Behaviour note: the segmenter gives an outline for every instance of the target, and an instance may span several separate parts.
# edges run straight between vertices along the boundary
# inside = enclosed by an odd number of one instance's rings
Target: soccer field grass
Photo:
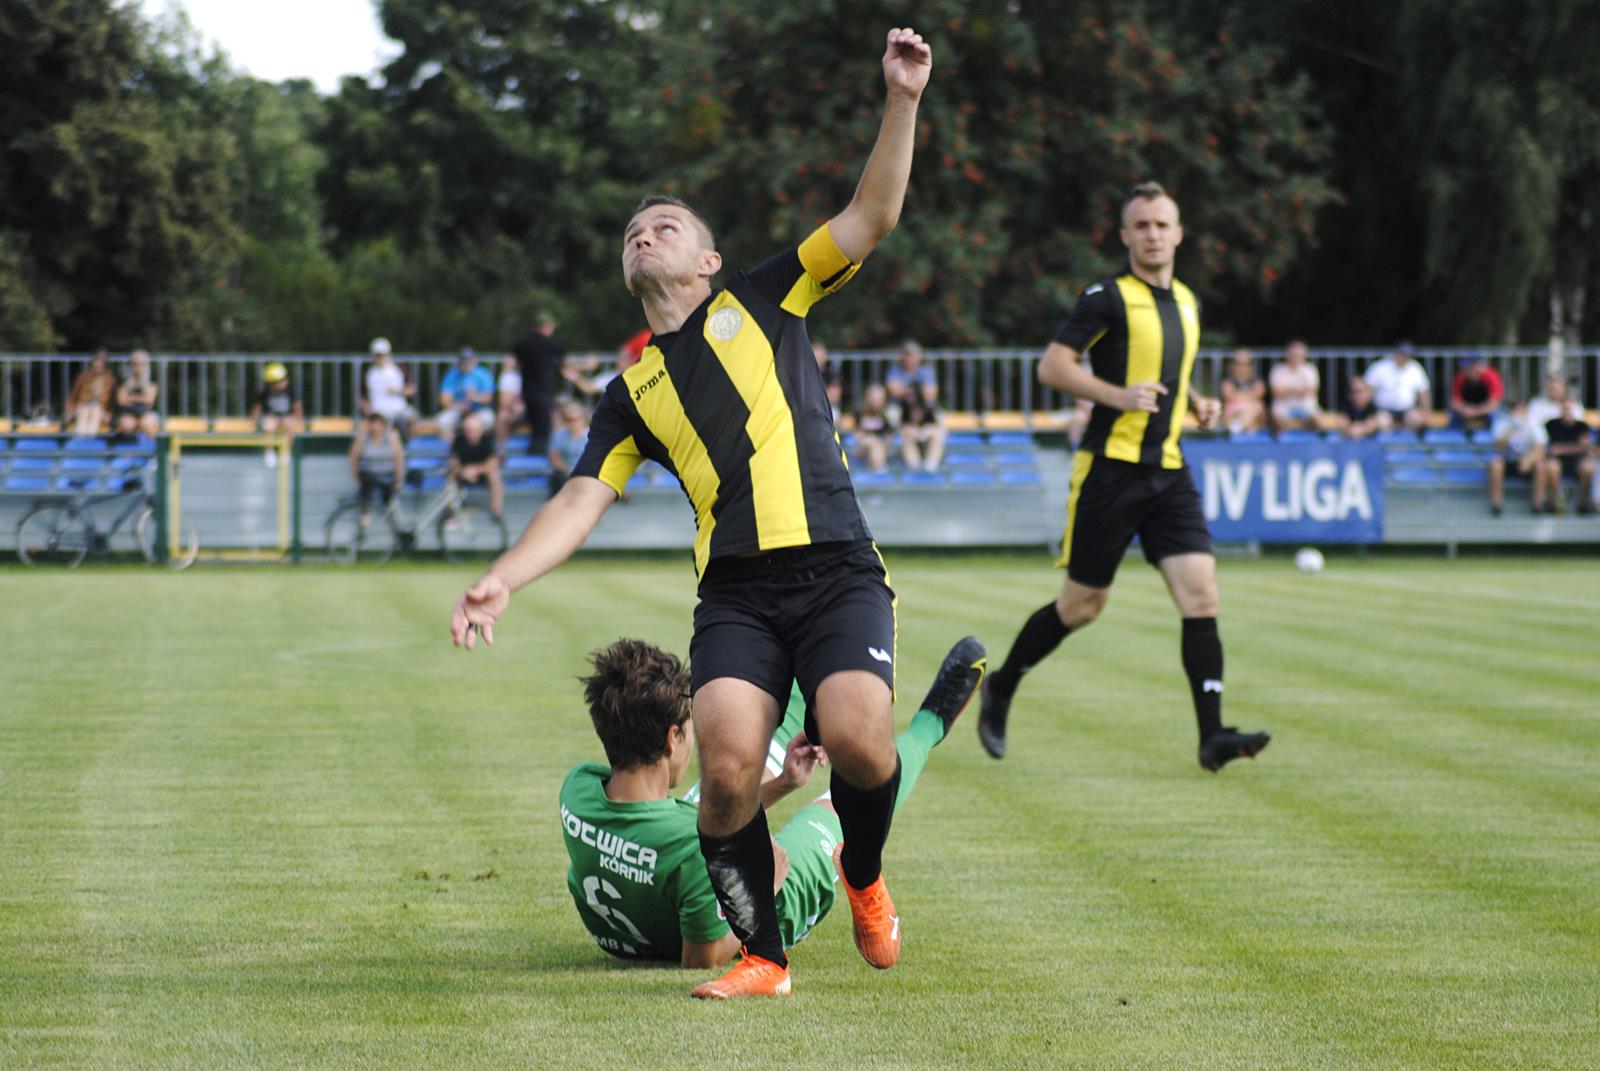
[[[585,557],[517,596],[491,651],[451,650],[445,613],[472,573],[442,568],[0,572],[0,1066],[120,1067],[1005,1068],[1596,1068],[1600,1056],[1600,573],[1592,560],[1339,560],[1311,578],[1281,560],[1221,563],[1228,721],[1276,734],[1264,756],[1211,775],[1198,769],[1176,617],[1155,573],[1130,558],[1104,616],[1029,676],[1013,709],[1012,755],[997,764],[978,749],[970,710],[932,757],[890,840],[886,869],[908,932],[899,968],[876,973],[857,957],[843,906],[795,951],[792,999],[708,1006],[686,996],[707,973],[620,965],[594,948],[568,898],[555,792],[572,763],[601,756],[574,683],[587,651],[626,633],[686,651],[694,580],[682,559]],[[888,555],[900,602],[898,725],[904,725],[949,643],[972,631],[1001,659],[1017,628],[1059,582],[1044,558]]]

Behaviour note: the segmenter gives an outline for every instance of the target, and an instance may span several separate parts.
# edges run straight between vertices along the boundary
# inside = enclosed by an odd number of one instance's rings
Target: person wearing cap
[[[369,348],[371,362],[363,371],[361,383],[361,411],[363,416],[380,415],[404,436],[416,414],[410,400],[415,396],[415,386],[405,371],[393,359],[391,345],[386,337],[373,338]]]
[[[495,424],[494,400],[496,385],[492,372],[480,364],[474,350],[469,347],[460,351],[456,366],[445,375],[440,386],[441,409],[436,418],[442,432],[452,436],[468,413],[478,413],[485,428],[493,428]]]
[[[1414,358],[1414,348],[1410,342],[1401,342],[1394,349],[1391,355],[1374,363],[1365,370],[1364,377],[1373,390],[1375,405],[1390,415],[1396,428],[1418,430],[1427,424],[1431,408],[1431,384],[1427,374]]]
[[[1474,355],[1464,359],[1452,382],[1450,426],[1466,430],[1488,429],[1492,424],[1504,398],[1504,385],[1499,372],[1490,366],[1483,355]]]
[[[305,430],[302,404],[289,380],[286,366],[280,362],[270,362],[262,371],[262,384],[250,414],[259,431],[266,434],[278,434],[291,437]],[[265,461],[269,467],[277,464],[277,452],[269,447],[265,454]]]

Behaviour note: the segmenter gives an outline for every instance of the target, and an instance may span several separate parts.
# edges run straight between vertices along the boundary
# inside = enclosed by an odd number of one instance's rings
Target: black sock
[[[1215,617],[1184,618],[1182,622],[1182,662],[1190,682],[1201,742],[1221,728],[1221,709],[1223,690],[1223,651]]]
[[[726,837],[714,837],[700,831],[700,844],[715,895],[732,930],[740,939],[749,953],[786,967],[788,961],[783,949],[776,911],[774,890],[775,866],[765,810],[758,808],[756,815],[745,827]]]
[[[1070,627],[1062,624],[1053,601],[1035,612],[1027,621],[1017,636],[1004,664],[989,676],[987,684],[990,691],[1002,698],[1011,698],[1020,682],[1021,677],[1056,649],[1071,631]]]
[[[882,866],[882,851],[888,835],[901,777],[901,766],[897,755],[896,767],[892,776],[879,786],[864,790],[851,785],[835,770],[831,779],[831,796],[843,833],[841,865],[846,881],[856,890],[864,889],[879,878]]]

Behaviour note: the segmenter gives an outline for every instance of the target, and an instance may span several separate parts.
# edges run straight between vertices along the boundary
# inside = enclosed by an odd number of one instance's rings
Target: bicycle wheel
[[[189,518],[180,514],[178,525],[176,549],[169,545],[167,565],[176,570],[181,570],[191,566],[198,557],[199,543],[197,529]],[[154,507],[146,506],[139,513],[135,521],[135,535],[141,552],[147,562],[152,563],[157,562],[156,533],[157,528]]]
[[[508,531],[503,519],[484,507],[463,503],[442,514],[437,524],[437,535],[441,549],[446,559],[452,562],[460,562],[483,557],[497,555],[505,550],[508,542]]]
[[[361,523],[361,506],[352,502],[339,507],[329,518],[325,528],[325,547],[330,558],[345,565],[359,561],[377,564],[389,560],[401,543],[402,537],[392,514],[387,512],[369,514],[369,521],[364,527]]]
[[[16,532],[18,557],[26,564],[76,567],[87,554],[91,539],[88,525],[80,513],[71,506],[62,504],[43,504],[33,508],[20,519]]]

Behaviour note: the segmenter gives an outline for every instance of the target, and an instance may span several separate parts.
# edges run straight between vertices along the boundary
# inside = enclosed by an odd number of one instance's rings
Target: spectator
[[[1426,373],[1414,358],[1414,348],[1410,342],[1400,342],[1390,356],[1376,362],[1366,370],[1365,377],[1373,391],[1375,403],[1379,409],[1387,412],[1396,427],[1418,430],[1427,424],[1431,408],[1431,384]]]
[[[549,446],[548,457],[552,470],[548,481],[549,491],[552,496],[560,490],[574,466],[578,462],[587,443],[589,428],[588,410],[579,402],[568,400],[561,404],[557,413],[556,425],[552,433]]]
[[[1344,435],[1353,440],[1364,439],[1392,427],[1392,420],[1389,414],[1378,408],[1375,403],[1372,389],[1364,377],[1356,376],[1350,381],[1349,398],[1339,414],[1339,422]]]
[[[1247,348],[1236,348],[1221,382],[1219,392],[1222,402],[1222,420],[1227,429],[1234,434],[1261,430],[1265,424],[1265,401],[1266,385],[1257,373],[1253,353]]]
[[[1505,476],[1508,464],[1531,481],[1530,496],[1534,513],[1544,512],[1547,488],[1546,470],[1543,464],[1546,434],[1544,426],[1530,419],[1528,405],[1518,400],[1507,410],[1496,414],[1493,429],[1496,453],[1489,460],[1491,513],[1500,516],[1503,509]]]
[[[887,392],[892,422],[898,424],[903,416],[904,406],[920,391],[924,384],[938,385],[934,369],[924,364],[924,354],[921,346],[915,340],[908,340],[902,343],[894,366],[888,369],[884,382]]]
[[[304,430],[303,404],[289,381],[286,366],[279,362],[271,362],[264,367],[262,375],[263,382],[249,417],[256,422],[258,430],[265,434],[280,434],[290,438]],[[279,459],[276,448],[268,447],[263,458],[269,467],[275,467]]]
[[[502,515],[503,493],[499,459],[493,439],[485,431],[487,422],[481,413],[473,412],[464,415],[460,420],[458,430],[452,442],[448,463],[449,476],[459,484],[467,486],[488,486],[491,512],[498,518]]]
[[[1273,366],[1269,378],[1272,396],[1272,418],[1277,429],[1302,428],[1318,428],[1321,415],[1319,402],[1320,378],[1317,368],[1309,361],[1306,343],[1295,338],[1286,345],[1283,361]]]
[[[496,440],[499,451],[503,455],[513,427],[524,419],[526,411],[522,388],[522,378],[515,356],[507,354],[503,359],[496,387],[496,406],[497,410],[495,428]]]
[[[1467,359],[1454,378],[1452,384],[1450,426],[1466,430],[1476,430],[1490,428],[1501,405],[1504,393],[1503,381],[1498,371],[1491,367],[1483,356],[1474,356]]]
[[[1594,513],[1593,488],[1595,470],[1593,432],[1585,421],[1581,407],[1570,395],[1563,401],[1561,416],[1546,423],[1545,432],[1547,444],[1544,463],[1547,490],[1550,494],[1549,512],[1562,512],[1561,480],[1565,478],[1577,481],[1578,513]]]
[[[909,469],[923,469],[930,472],[936,471],[942,461],[946,436],[944,419],[937,402],[937,386],[930,383],[924,383],[905,400],[900,430],[902,458]]]
[[[856,412],[854,433],[858,457],[866,463],[870,471],[880,473],[886,471],[889,446],[893,435],[893,430],[887,409],[888,396],[886,388],[878,383],[866,387],[861,408]]]
[[[108,421],[115,384],[115,378],[110,368],[108,351],[101,349],[95,352],[88,367],[75,378],[69,393],[66,409],[74,436],[97,436]]]
[[[1559,375],[1547,375],[1545,382],[1545,390],[1543,395],[1534,398],[1528,404],[1528,419],[1542,429],[1548,422],[1561,416],[1565,400],[1568,396],[1568,388],[1565,379]]]
[[[561,377],[565,374],[566,350],[554,336],[556,322],[550,314],[541,312],[535,319],[534,330],[513,344],[511,351],[521,372],[524,409],[530,428],[529,455],[539,455],[547,452],[552,423],[552,407]]]
[[[379,412],[373,411],[366,414],[361,431],[354,437],[348,459],[353,478],[357,481],[361,513],[360,523],[363,528],[370,523],[372,498],[381,498],[381,505],[386,508],[391,502],[396,485],[406,472],[403,441],[397,429]]]
[[[829,401],[835,426],[839,424],[842,414],[842,380],[839,371],[831,362],[830,350],[822,343],[813,341],[812,346],[816,364],[824,386],[826,396]]]
[[[416,388],[409,375],[394,361],[389,340],[382,337],[372,339],[369,348],[371,363],[363,370],[361,409],[363,415],[378,414],[396,428],[402,436],[409,434],[409,426],[417,415],[410,401],[415,396]]]
[[[440,428],[445,434],[453,435],[461,426],[466,415],[474,413],[478,414],[485,428],[493,428],[496,416],[494,406],[495,380],[493,374],[480,364],[474,350],[469,347],[460,350],[456,366],[446,373],[440,385],[440,401],[442,408],[436,418]]]
[[[152,378],[149,353],[137,349],[130,355],[128,371],[116,391],[116,410],[113,420],[113,429],[118,438],[130,440],[140,435],[154,437],[159,431],[160,420],[156,406],[159,395],[159,387]]]

